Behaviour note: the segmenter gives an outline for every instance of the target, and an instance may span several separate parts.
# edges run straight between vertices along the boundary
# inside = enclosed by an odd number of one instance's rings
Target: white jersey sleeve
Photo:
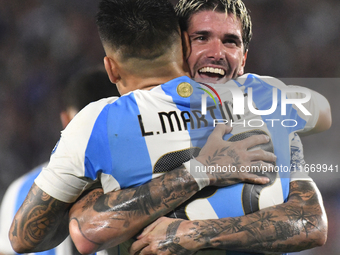
[[[96,180],[90,179],[84,176],[85,168],[84,164],[85,160],[85,150],[95,122],[104,107],[118,99],[115,97],[104,99],[90,104],[80,111],[61,134],[61,137],[53,151],[48,165],[35,180],[36,185],[45,192],[56,199],[57,199],[66,203],[71,203],[75,201],[83,191],[90,187]]]

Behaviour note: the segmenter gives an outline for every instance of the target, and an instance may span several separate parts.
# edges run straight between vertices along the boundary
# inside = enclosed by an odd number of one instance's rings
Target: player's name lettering
[[[284,127],[294,127],[298,125],[297,121],[293,119],[286,119],[282,120],[278,119],[266,119],[264,120],[256,118],[256,119],[245,120],[240,120],[236,121],[224,119],[214,119],[213,126],[215,127],[216,125],[223,124],[227,124],[229,123],[231,127],[238,126],[255,128],[259,128],[264,126],[265,125],[272,127],[277,126],[275,125],[280,125]]]
[[[215,105],[207,107],[207,114],[203,115],[201,110],[192,109],[191,111],[182,111],[158,112],[158,118],[161,126],[160,130],[155,131],[151,131],[146,129],[144,124],[142,115],[138,115],[138,118],[142,135],[143,137],[148,136],[168,133],[188,130],[189,126],[191,130],[195,129],[199,129],[203,127],[212,126],[214,119],[220,118],[228,120],[235,122],[241,120],[245,116],[235,115],[232,114],[232,105],[230,101],[226,101],[221,105],[215,106]]]

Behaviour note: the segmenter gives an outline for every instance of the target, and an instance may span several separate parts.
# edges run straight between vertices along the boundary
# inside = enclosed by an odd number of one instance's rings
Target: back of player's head
[[[106,72],[104,68],[93,68],[82,71],[71,78],[65,89],[63,93],[63,107],[65,111],[69,108],[72,108],[78,112],[88,104],[103,98],[114,96],[119,96],[119,94],[116,85],[111,83]]]
[[[229,13],[234,14],[240,21],[242,25],[242,37],[244,45],[245,51],[248,50],[249,46],[252,36],[252,25],[251,18],[247,9],[244,3],[240,0],[179,0],[175,8],[177,15],[179,19],[180,26],[183,31],[187,31],[189,24],[191,16],[196,13],[202,11],[213,11]]]
[[[122,57],[127,58],[131,57],[145,59],[154,59],[164,54],[180,37],[180,32],[177,18],[172,4],[166,0],[101,0],[99,6],[99,10],[97,14],[97,24],[100,37],[105,48],[108,47],[116,52],[120,52]]]

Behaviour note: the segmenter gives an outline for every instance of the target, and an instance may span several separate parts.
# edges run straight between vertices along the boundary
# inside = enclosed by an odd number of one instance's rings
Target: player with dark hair
[[[60,118],[63,128],[65,128],[75,115],[84,107],[91,102],[110,96],[119,96],[117,89],[110,81],[107,74],[103,68],[92,68],[83,71],[72,77],[66,86],[62,94],[62,109],[60,113]],[[21,205],[34,181],[41,171],[43,167],[47,167],[47,162],[38,166],[13,182],[8,188],[5,194],[1,205],[0,222],[0,254],[10,255],[11,254],[16,254],[12,248],[8,236],[8,232],[12,221],[15,214]],[[70,237],[54,249],[38,254],[59,255],[72,254],[73,247]]]
[[[224,82],[232,78],[237,78],[238,76],[243,74],[243,69],[245,62],[247,50],[251,39],[251,22],[250,17],[244,5],[241,1],[190,1],[191,3],[185,5],[190,6],[184,10],[178,7],[177,10],[183,10],[183,16],[190,17],[189,13],[196,12],[198,8],[201,11],[214,9],[217,13],[222,13],[224,18],[226,10],[232,14],[235,13],[237,17],[242,23],[238,39],[233,33],[227,37],[223,38],[226,44],[229,48],[233,48],[238,50],[236,61],[236,65],[232,66],[231,71],[227,68],[217,68],[222,65],[219,62],[219,66],[200,66],[200,70],[195,69],[195,65],[198,61],[192,60],[194,50],[201,49],[196,46],[197,42],[196,41],[202,40],[201,44],[208,43],[204,40],[210,36],[211,31],[206,31],[202,30],[201,33],[197,33],[195,38],[191,38],[191,54],[188,60],[191,74],[196,80],[215,82]],[[298,137],[296,137],[292,142],[291,148],[292,148],[291,154],[294,159],[291,163],[302,163],[303,157],[299,155],[302,153]],[[289,181],[288,178],[282,180],[286,184],[282,186],[287,188],[284,190],[285,195],[274,196],[274,192],[267,188],[266,192],[271,192],[271,199],[265,199],[269,197],[263,195],[261,200],[260,209],[269,205],[267,203],[264,207],[263,202],[270,201],[281,197],[281,203],[283,199],[287,198]],[[210,207],[210,203],[208,202],[203,205],[205,206],[197,206],[194,201],[195,208],[191,209],[185,204],[186,212],[186,216],[189,217],[188,211],[190,211],[192,218],[196,216],[191,214],[197,212],[201,214],[205,212],[209,213],[208,207]],[[233,204],[228,206],[233,211],[233,215],[243,215],[242,206],[241,209],[241,213],[238,211],[240,207],[238,205],[242,200],[229,194],[230,199],[227,201]],[[255,197],[253,203],[253,208],[246,206],[245,202],[243,208],[247,214],[256,211],[256,201],[259,199]],[[252,194],[256,195],[259,189],[254,189],[254,186],[248,185],[249,189],[244,189],[244,191],[248,190],[252,190]],[[185,19],[179,15],[182,28],[185,29]],[[162,235],[156,236],[156,240],[159,237],[164,244],[171,242],[163,239]],[[300,207],[304,203],[297,203],[293,208],[295,209]],[[166,229],[169,224],[160,225],[163,231]],[[300,190],[291,189],[291,194],[300,192]],[[288,238],[288,233],[284,233],[282,238]],[[198,22],[203,25],[203,19],[199,19]],[[228,59],[228,64],[230,63],[235,64],[232,60]],[[176,211],[176,216],[184,215]],[[243,197],[246,197],[247,193],[243,191]],[[164,246],[159,246],[160,250],[164,250]],[[302,249],[297,246],[291,248],[294,249]],[[264,234],[259,229],[259,235]],[[305,207],[310,211],[311,207]],[[146,243],[144,238],[141,242]],[[287,249],[282,246],[281,250]],[[210,214],[210,217],[217,217],[215,216]],[[320,233],[322,237],[322,232],[316,231],[316,232]],[[316,208],[317,215],[320,215]],[[320,225],[323,225],[322,221],[320,221]],[[240,185],[239,186],[234,189],[239,189]],[[204,208],[204,211],[198,208]],[[230,15],[230,19],[234,16]],[[322,209],[322,202],[320,203],[321,207]],[[209,218],[209,214],[205,217]],[[292,226],[295,222],[291,222]],[[264,239],[262,243],[266,243]],[[304,194],[305,190],[300,195]],[[237,47],[234,46],[236,43]],[[292,185],[296,183],[293,182]],[[219,203],[220,207],[221,203]],[[278,218],[278,220],[282,218]]]
[[[243,70],[252,34],[252,26],[250,17],[242,1],[180,1],[176,8],[179,17],[182,30],[187,31],[190,23],[191,30],[198,33],[189,34],[191,43],[191,54],[188,59],[191,75],[197,80],[205,82],[221,83],[232,78],[236,78],[243,74]],[[209,32],[203,29],[199,30],[192,30],[192,26],[193,20],[189,20],[194,13],[213,10],[225,19],[226,13],[233,14],[228,17],[232,20],[236,16],[240,23],[238,34],[229,33],[228,36],[221,38],[222,44],[231,51],[233,48],[239,50],[236,60],[240,61],[238,65],[235,65],[235,69],[224,67],[230,63],[234,63],[229,58],[227,63],[224,56],[220,56],[222,60],[216,61],[215,66],[210,63],[210,66],[199,66],[200,59],[195,59],[195,53],[199,51],[203,56],[215,53],[211,39],[214,34],[214,28],[218,31],[214,26]],[[292,140],[291,147],[291,165],[303,165],[303,156],[301,144],[299,137],[295,135]],[[317,132],[328,128],[330,121],[326,116],[331,116],[327,113],[329,106],[327,102],[323,102],[324,98],[314,93],[315,98],[322,99],[318,106],[325,106],[325,113],[321,108],[317,125],[325,125],[326,127],[319,126]],[[289,185],[296,188],[291,189],[291,194],[296,193],[299,197],[309,190],[305,188],[310,186],[316,196],[318,193],[317,187],[313,188],[314,183],[305,183],[293,182]],[[252,209],[246,207],[244,202],[243,207],[245,213],[254,212],[269,205],[261,205],[268,197],[261,195],[262,201],[257,210],[256,200],[260,197],[254,198]],[[315,209],[311,206],[304,209],[319,216],[322,211],[323,206],[321,200],[315,204]],[[289,249],[293,250],[302,249],[302,245],[310,239],[313,245],[317,245],[317,239],[313,240],[310,234],[305,240]],[[245,199],[247,190],[252,190],[254,196],[260,189],[250,185],[245,185],[242,194]],[[291,198],[292,209],[299,208],[305,204],[305,200],[298,203],[293,203]],[[190,209],[191,204],[185,204],[186,212],[185,218],[189,217],[188,211],[195,211],[194,209]],[[233,211],[233,215],[243,215],[243,212],[237,212],[238,206],[231,206]],[[204,26],[204,18],[197,18],[194,23]],[[167,221],[166,223],[158,227],[164,231],[172,221]],[[171,241],[166,242],[160,234],[154,238],[168,244]],[[238,203],[242,200],[231,198],[233,203]],[[281,244],[280,251],[284,251],[288,248]],[[223,20],[224,23],[216,25],[221,28],[227,23]],[[289,234],[286,233],[280,238],[287,239]],[[286,187],[284,199],[287,199],[288,191]],[[206,203],[204,208],[206,212],[210,203]],[[324,217],[320,221],[320,225],[325,224]],[[267,243],[264,239],[258,246]],[[263,235],[263,232],[259,230],[257,235]],[[184,215],[176,211],[176,216]],[[284,179],[287,188],[288,179]],[[159,246],[159,250],[165,249],[163,246]],[[207,50],[202,52],[202,46]],[[195,203],[197,211],[201,212]],[[315,229],[316,232],[320,233],[322,238],[322,233]],[[244,242],[242,247],[247,247]],[[211,48],[211,52],[206,52]],[[289,223],[293,226],[294,222]],[[145,243],[145,237],[142,241]],[[278,222],[282,217],[277,219]],[[299,179],[291,179],[291,181]],[[293,240],[297,240],[294,236]],[[266,192],[270,191],[267,188]],[[213,59],[211,55],[208,56]]]
[[[266,207],[262,205],[263,201],[273,199],[274,194],[266,198],[267,187],[247,184],[243,186],[241,200],[235,196],[231,199],[232,217],[249,214],[243,217],[199,222],[182,222],[178,227],[178,232],[175,231],[177,238],[168,239],[164,232],[172,226],[173,220],[162,218],[151,226],[140,236],[141,240],[135,243],[132,250],[136,251],[150,243],[145,252],[152,250],[153,254],[165,250],[170,254],[173,240],[177,240],[176,247],[190,248],[192,252],[196,250],[210,247],[257,252],[274,251],[278,252],[297,251],[324,244],[327,231],[318,231],[328,225],[325,215],[320,193],[315,184],[310,178],[297,179],[291,175],[291,179],[285,178],[281,180],[287,188],[290,180],[288,195],[288,188],[284,197],[285,204],[259,211],[254,214],[250,214]],[[188,59],[191,75],[197,81],[217,83],[222,83],[230,79],[246,80],[249,74],[243,75],[250,42],[252,35],[252,25],[250,16],[243,2],[239,0],[180,0],[176,6],[176,10],[181,28],[189,36],[191,45],[191,53]],[[318,101],[319,114],[313,114],[317,121],[316,127],[308,133],[317,132],[328,129],[331,123],[331,117],[327,100],[317,93],[313,92],[314,100]],[[295,133],[291,140],[291,160],[292,172],[296,171],[296,166],[304,167],[302,144],[298,136]],[[185,219],[198,219],[189,214],[198,204],[194,201],[194,203],[184,205],[186,213]],[[258,224],[259,219],[267,215],[271,215],[271,219],[266,219],[267,225]],[[247,207],[245,201],[246,197],[254,199],[251,207]],[[200,199],[207,202],[206,206],[213,202],[214,196]],[[214,214],[206,215],[205,219],[215,219]],[[237,222],[236,229],[228,228],[233,222]],[[276,235],[269,231],[270,227],[278,231]],[[283,227],[282,222],[286,222],[285,227],[287,231],[279,230]],[[219,225],[216,231],[210,231],[212,227]],[[239,244],[230,243],[235,237]],[[241,201],[243,211],[237,209]],[[303,217],[296,217],[302,213],[309,216]],[[238,187],[229,188],[230,194],[233,194],[232,190]],[[300,224],[300,228],[296,228],[296,224]],[[218,239],[219,245],[214,244]],[[221,255],[227,252],[220,251]],[[195,235],[189,234],[195,231]],[[257,197],[252,196],[258,193]]]
[[[145,1],[117,0],[115,1],[102,1],[100,7],[102,13],[98,15],[99,30],[107,56],[104,58],[105,67],[111,81],[116,84],[119,92],[125,95],[119,99],[115,97],[101,100],[84,108],[70,123],[62,133],[61,138],[53,152],[48,166],[40,173],[15,217],[9,234],[12,246],[18,252],[29,252],[49,249],[60,243],[68,235],[68,210],[84,191],[91,189],[95,185],[100,184],[105,192],[140,185],[161,174],[153,172],[153,167],[158,159],[164,155],[179,149],[184,153],[184,159],[190,159],[191,154],[189,133],[184,129],[180,132],[172,132],[171,128],[163,131],[160,122],[147,121],[147,117],[166,111],[167,106],[174,110],[183,103],[166,94],[167,88],[176,88],[176,83],[190,82],[182,50],[182,43],[177,18],[172,5],[165,1]],[[145,212],[161,211],[160,215],[165,214],[190,197],[201,187],[208,185],[230,185],[236,182],[247,181],[254,183],[267,183],[268,179],[249,173],[239,174],[233,179],[222,178],[227,173],[214,174],[201,181],[199,177],[194,178],[185,168],[180,167],[163,178],[159,178],[150,184],[152,188],[162,185],[163,198],[159,200],[148,200],[140,207],[139,202],[136,206]],[[228,145],[228,151],[242,154],[238,159],[237,165],[241,162],[248,166],[266,161],[271,162],[275,161],[275,156],[262,150],[249,152],[246,150],[254,145],[268,142],[268,137],[263,135],[240,143],[224,142],[221,135],[212,140],[217,142],[206,145],[215,150]],[[132,230],[128,229],[117,238],[122,242],[134,235],[140,229],[153,221],[156,217],[147,215],[131,223]],[[222,157],[215,162],[227,166],[235,161],[232,157]],[[119,193],[117,200],[142,190],[136,188]],[[150,123],[157,126],[154,134],[160,133],[158,140],[147,129]],[[183,158],[178,158],[169,166],[169,170],[181,165]],[[130,46],[126,42],[132,35],[138,40]],[[179,146],[171,142],[174,136],[178,137]],[[204,162],[210,155],[205,154],[199,157]],[[147,192],[142,195],[146,199],[154,195]],[[146,146],[152,140],[156,149]],[[122,38],[112,42],[108,38]],[[99,248],[111,247],[111,243],[107,245]],[[79,247],[80,252],[88,249]],[[129,208],[123,209],[129,215]],[[94,217],[89,224],[96,222]],[[78,225],[75,219],[70,222]],[[106,31],[110,27],[112,34]],[[157,84],[163,84],[165,90]],[[120,229],[125,230],[124,223]],[[221,127],[224,134],[226,128]],[[128,207],[136,205],[132,202]],[[96,250],[98,245],[94,243]]]
[[[55,215],[63,215],[74,201],[87,189],[98,182],[102,185],[105,194],[96,199],[101,192],[95,191],[81,201],[81,214],[87,212],[94,201],[94,210],[99,214],[94,217],[82,218],[71,212],[70,228],[72,237],[81,253],[86,253],[116,245],[135,235],[141,228],[172,209],[206,186],[211,185],[227,186],[245,180],[241,178],[228,179],[230,172],[220,173],[187,171],[193,166],[203,167],[202,163],[223,166],[235,165],[240,168],[240,158],[245,157],[249,166],[260,163],[258,157],[262,154],[261,160],[273,162],[272,156],[262,150],[248,151],[250,139],[246,139],[248,144],[243,152],[238,150],[241,143],[223,141],[222,137],[228,129],[220,124],[205,144],[207,136],[213,129],[212,119],[196,115],[200,110],[200,97],[203,93],[200,88],[205,87],[187,78],[188,73],[181,45],[182,43],[178,25],[176,30],[167,22],[176,23],[177,19],[172,7],[167,1],[107,0],[101,2],[98,18],[99,30],[106,54],[104,64],[111,81],[117,84],[118,89],[123,96],[119,99],[111,98],[90,105],[80,112],[65,130],[48,166],[36,180],[27,198],[32,202],[28,204],[24,203],[16,216],[10,232],[12,244],[18,251],[34,249],[44,249],[53,243],[46,244],[50,238],[56,238],[56,233],[64,227]],[[289,117],[298,116],[305,121],[297,129],[283,130],[281,134],[266,132],[272,139],[278,141],[298,129],[312,128],[315,122],[306,116],[302,116],[292,107],[287,113]],[[39,217],[49,220],[41,228],[38,236],[30,231],[36,224],[36,219],[28,213],[42,204],[51,205],[49,210],[40,210]],[[198,148],[204,146],[197,157],[184,164],[184,168],[177,169],[150,181],[164,172],[164,165],[170,170],[191,158],[193,146]],[[218,90],[224,103],[232,98],[227,87],[239,87],[240,83],[232,81]],[[248,81],[247,88],[255,86],[261,90],[274,87],[254,77],[255,85]],[[140,40],[147,39],[147,44],[141,41],[131,45],[126,44],[124,38],[130,38],[132,33]],[[110,191],[136,186],[149,181],[147,185],[129,189],[116,193]],[[287,154],[289,150],[288,143],[277,149]],[[282,158],[278,151],[278,159],[289,165],[289,158]],[[169,44],[165,48],[158,44],[165,39]],[[262,135],[257,137],[263,143],[269,139]],[[119,38],[119,41],[110,41],[108,37]],[[165,33],[170,36],[163,38],[157,38]],[[192,91],[196,97],[186,97]],[[188,40],[184,40],[184,45],[188,46]],[[65,235],[61,233],[58,237],[62,239]],[[152,37],[156,43],[149,43]],[[119,203],[132,199],[129,203]]]

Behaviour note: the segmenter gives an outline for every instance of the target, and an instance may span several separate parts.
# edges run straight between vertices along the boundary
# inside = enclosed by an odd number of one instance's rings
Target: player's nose
[[[219,40],[215,39],[217,40],[212,40],[210,43],[209,48],[207,52],[207,56],[208,58],[212,58],[216,60],[221,60],[225,59],[225,52],[223,43]]]

